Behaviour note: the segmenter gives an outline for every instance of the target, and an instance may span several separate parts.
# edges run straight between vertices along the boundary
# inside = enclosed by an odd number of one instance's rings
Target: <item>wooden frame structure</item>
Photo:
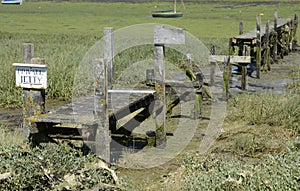
[[[28,108],[24,113],[24,129],[28,131],[27,135],[32,139],[35,144],[39,144],[42,142],[52,142],[58,139],[83,140],[85,145],[92,151],[106,161],[110,163],[111,157],[111,153],[110,146],[112,138],[112,133],[127,133],[121,129],[116,129],[116,121],[142,108],[146,108],[142,112],[149,110],[149,106],[155,99],[158,104],[152,112],[156,121],[155,142],[155,146],[159,148],[164,148],[166,144],[166,131],[165,127],[167,106],[166,105],[166,90],[164,52],[165,44],[185,44],[185,30],[174,28],[159,27],[154,29],[154,50],[155,58],[154,69],[151,73],[151,77],[155,84],[153,90],[120,90],[112,89],[112,82],[114,73],[113,64],[114,47],[113,42],[113,28],[104,28],[104,58],[97,59],[93,61],[93,68],[94,74],[93,78],[94,84],[94,95],[91,97],[85,97],[77,102],[69,105],[63,106],[49,113],[45,111],[45,90],[28,89],[24,89],[24,108]],[[115,111],[111,112],[111,108],[110,97],[123,94],[130,94],[133,99],[128,105],[122,105]],[[34,48],[33,44],[26,44],[23,49],[24,53],[24,63],[32,62]],[[71,109],[74,104],[79,106],[80,110]],[[32,99],[27,99],[29,93]]]
[[[243,32],[243,24],[244,23],[240,22],[239,29],[239,35],[229,39],[229,55],[236,53],[240,56],[245,56],[245,46],[246,50],[250,50],[246,54],[251,57],[251,63],[256,65],[256,77],[260,79],[261,70],[266,71],[271,69],[271,64],[276,63],[286,55],[290,52],[295,49],[297,45],[296,34],[297,29],[298,25],[298,16],[295,14],[293,19],[286,19],[278,18],[278,14],[275,10],[274,17],[274,22],[267,21],[266,26],[261,26],[261,16],[264,14],[258,14],[256,17],[256,29],[253,30],[246,33]]]

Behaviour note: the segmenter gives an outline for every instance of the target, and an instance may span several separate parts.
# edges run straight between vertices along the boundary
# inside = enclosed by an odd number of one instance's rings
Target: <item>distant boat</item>
[[[174,0],[174,9],[170,10],[154,11],[152,13],[152,17],[157,18],[178,18],[183,17],[183,13],[181,12],[177,12],[176,10],[176,6],[177,2],[178,1]]]
[[[1,3],[4,4],[17,4],[22,5],[22,0],[2,0]]]

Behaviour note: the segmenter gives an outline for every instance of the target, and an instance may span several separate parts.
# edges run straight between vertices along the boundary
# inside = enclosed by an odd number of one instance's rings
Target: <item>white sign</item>
[[[46,65],[36,64],[30,64],[18,63],[14,63],[13,66],[16,66],[16,86],[18,87],[27,88],[42,89],[46,89],[47,87],[47,67]]]

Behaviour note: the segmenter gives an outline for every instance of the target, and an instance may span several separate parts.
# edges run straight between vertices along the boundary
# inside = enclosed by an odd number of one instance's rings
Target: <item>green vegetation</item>
[[[185,177],[186,183],[184,186],[184,190],[189,190],[193,191],[200,190],[229,190],[296,190],[300,190],[299,180],[300,176],[299,171],[299,151],[289,150],[281,154],[271,155],[263,157],[258,161],[244,160],[240,160],[236,158],[229,158],[212,155],[207,156],[193,155],[186,155],[184,158],[184,162],[187,176]]]
[[[48,145],[44,147],[31,148],[28,146],[8,146],[0,147],[0,189],[4,191],[19,190],[83,190],[89,190],[93,188],[100,190],[127,190],[124,188],[130,185],[121,184],[123,180],[115,179],[115,174],[106,169],[106,165],[98,158],[91,154],[85,155],[79,150],[67,145]]]
[[[98,3],[36,2],[32,3],[26,2],[21,6],[0,6],[0,56],[1,58],[0,63],[1,67],[0,76],[0,107],[20,107],[22,103],[20,90],[14,87],[14,69],[11,64],[17,62],[22,62],[22,44],[30,42],[35,44],[35,57],[45,57],[49,72],[47,95],[47,99],[52,99],[69,100],[71,97],[74,76],[77,68],[84,55],[95,42],[101,39],[104,27],[112,27],[116,30],[127,26],[144,23],[161,23],[183,28],[206,44],[208,47],[212,44],[217,44],[217,54],[227,54],[228,48],[228,39],[238,33],[238,24],[243,19],[245,31],[252,30],[255,26],[255,15],[259,12],[263,12],[262,22],[266,23],[267,19],[272,20],[273,16],[274,10],[278,10],[279,16],[284,18],[293,17],[293,14],[299,12],[296,6],[291,7],[290,5],[282,3],[276,4],[263,4],[252,2],[251,6],[246,3],[238,3],[242,1],[235,1],[228,6],[228,1],[218,1],[214,3],[200,3],[204,1],[197,1],[198,3],[185,3],[186,11],[183,19],[155,19],[151,18],[151,11],[161,9],[167,9],[172,7],[169,2],[158,2],[138,4],[126,3]],[[116,64],[117,72],[123,66]],[[183,9],[183,5],[178,5],[178,9]],[[125,59],[118,63],[127,63]]]
[[[3,125],[0,121],[0,148],[1,146],[16,145],[22,145],[23,143],[23,136],[22,132],[21,132],[17,130],[13,130],[15,131],[10,130],[4,123]]]
[[[72,96],[73,80],[79,64],[88,50],[96,42],[102,38],[104,27],[112,27],[116,30],[131,25],[145,23],[161,23],[184,28],[193,35],[201,40],[208,48],[212,43],[217,45],[217,54],[228,54],[228,39],[238,33],[238,27],[240,20],[244,21],[244,31],[252,30],[255,26],[255,15],[263,11],[262,23],[273,19],[274,10],[278,10],[279,16],[283,18],[293,17],[294,12],[299,14],[299,6],[291,6],[291,3],[300,3],[299,0],[287,0],[276,3],[269,1],[245,1],[239,0],[199,1],[193,0],[185,1],[186,12],[183,19],[151,19],[151,11],[172,8],[169,2],[146,1],[142,4],[130,3],[87,3],[75,0],[71,2],[26,2],[21,6],[0,6],[0,107],[22,107],[22,90],[15,87],[14,82],[14,69],[11,64],[15,62],[22,62],[22,43],[35,43],[35,57],[45,58],[48,69],[48,80],[47,99],[69,100]],[[300,133],[300,101],[299,97],[300,89],[300,72],[299,67],[295,67],[292,77],[293,81],[289,86],[293,93],[289,95],[274,95],[270,94],[254,95],[242,94],[228,100],[228,113],[223,129],[208,155],[201,155],[194,153],[184,154],[182,160],[176,159],[181,166],[173,182],[169,183],[158,181],[156,187],[148,183],[155,184],[149,180],[134,186],[140,190],[149,190],[154,187],[158,190],[166,187],[175,190],[299,190],[300,177],[299,172],[299,148],[294,146],[295,135]],[[110,172],[99,167],[100,160],[91,154],[85,155],[79,150],[67,145],[48,145],[44,147],[32,148],[23,142],[21,133],[17,131],[12,132],[5,125],[0,123],[0,190],[86,190],[96,187],[100,190],[134,190],[131,181],[120,181],[118,185]],[[151,58],[153,49],[145,46],[132,48],[123,52],[115,57],[116,65],[116,75],[119,76],[123,68],[135,62]],[[169,60],[182,68],[182,55],[177,55],[175,51],[168,50]],[[297,33],[298,42],[300,42],[300,33]],[[141,176],[137,170],[135,176]],[[179,4],[178,9],[184,9]]]
[[[294,128],[299,127],[300,112],[300,99],[298,94],[286,95],[263,94],[257,95],[245,95],[243,94],[231,99],[229,103],[231,107],[231,109],[226,120],[231,121],[238,120],[243,121],[250,125],[262,125],[264,124],[272,126],[279,126],[283,128],[290,129]]]

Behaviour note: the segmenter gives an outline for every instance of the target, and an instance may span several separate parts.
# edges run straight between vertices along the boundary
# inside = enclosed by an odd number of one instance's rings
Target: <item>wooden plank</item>
[[[212,62],[224,62],[224,59],[227,59],[229,56],[230,62],[231,63],[251,63],[251,56],[235,56],[219,55],[210,55],[209,57],[209,61]]]
[[[169,44],[185,44],[185,30],[180,28],[171,28],[164,26],[156,26],[154,32],[154,44],[158,44],[162,45]]]

